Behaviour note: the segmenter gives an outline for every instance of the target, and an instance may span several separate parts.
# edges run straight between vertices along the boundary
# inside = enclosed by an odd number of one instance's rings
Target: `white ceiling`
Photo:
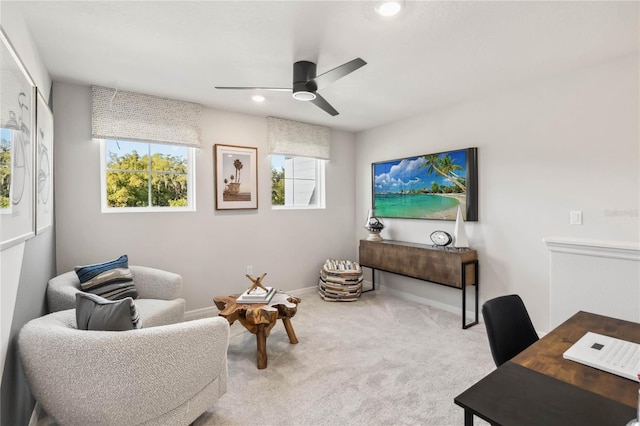
[[[639,2],[561,2],[407,1],[401,14],[393,19],[382,19],[373,12],[375,2],[363,1],[139,1],[19,1],[19,6],[53,80],[106,86],[200,103],[209,107],[257,115],[281,117],[351,131],[364,130],[504,88],[623,55],[639,53]],[[318,75],[359,56],[369,64],[318,92],[341,113],[334,118],[309,103],[296,101],[287,92],[264,92],[267,101],[259,105],[251,101],[252,91],[220,91],[213,86],[291,86],[292,64],[300,59],[318,63]]]

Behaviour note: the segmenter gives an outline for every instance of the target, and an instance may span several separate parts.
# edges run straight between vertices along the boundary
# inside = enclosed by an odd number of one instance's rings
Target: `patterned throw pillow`
[[[142,328],[142,323],[139,317],[136,307],[132,298],[128,297],[122,300],[112,301],[90,293],[80,292],[76,294],[76,315],[77,329],[82,330],[113,331],[124,331]]]
[[[136,299],[138,294],[133,281],[131,272],[128,267],[128,256],[124,255],[119,258],[108,262],[98,264],[75,267],[75,271],[80,281],[82,291],[95,294],[110,300],[119,300],[128,297]]]

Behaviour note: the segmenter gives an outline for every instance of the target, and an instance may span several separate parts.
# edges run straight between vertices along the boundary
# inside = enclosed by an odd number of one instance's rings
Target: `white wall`
[[[550,327],[556,327],[573,315],[576,311],[581,310],[634,322],[640,322],[640,243],[619,243],[593,240],[544,238],[550,254]]]
[[[332,131],[332,161],[326,165],[327,196],[326,210],[271,210],[270,161],[268,154],[265,118],[213,110],[204,110],[202,124],[204,145],[197,155],[196,165],[197,211],[190,213],[130,213],[100,214],[99,143],[90,139],[90,87],[54,82],[56,192],[57,264],[59,273],[70,270],[77,265],[108,260],[125,253],[129,255],[130,263],[162,268],[181,274],[184,281],[184,294],[188,310],[212,307],[212,296],[244,291],[251,283],[245,276],[247,264],[253,266],[254,276],[266,272],[265,283],[287,291],[317,285],[317,275],[326,257],[354,258],[357,252],[353,236],[354,216],[354,136],[348,132]],[[216,211],[214,207],[213,164],[213,147],[215,143],[258,147],[258,210]]]
[[[502,92],[361,133],[356,136],[356,216],[364,218],[371,201],[371,163],[427,153],[477,146],[479,158],[479,222],[466,224],[471,246],[480,252],[480,302],[502,294],[517,293],[523,297],[537,329],[549,330],[549,255],[542,239],[551,235],[607,240],[640,241],[638,209],[640,205],[639,88],[638,56],[633,56],[574,71],[518,88],[507,88]],[[385,273],[381,280],[392,289],[460,308],[459,291]],[[382,237],[427,243],[429,234],[438,228],[453,232],[453,222],[387,219]],[[569,225],[569,210],[583,210],[583,225]],[[636,212],[629,215],[610,215],[615,210]],[[359,229],[358,238],[365,238],[366,232]]]

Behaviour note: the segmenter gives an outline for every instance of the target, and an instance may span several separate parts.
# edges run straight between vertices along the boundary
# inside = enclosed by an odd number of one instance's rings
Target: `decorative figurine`
[[[381,219],[377,218],[373,209],[368,209],[368,215],[367,220],[364,226],[369,232],[368,241],[382,241],[382,236],[381,238],[380,233],[385,227],[385,226]]]

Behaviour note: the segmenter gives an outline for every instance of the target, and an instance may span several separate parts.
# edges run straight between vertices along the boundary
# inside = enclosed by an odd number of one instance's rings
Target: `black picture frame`
[[[438,220],[456,220],[458,206],[462,206],[462,213],[464,221],[478,221],[478,168],[477,147],[467,148],[420,155],[381,162],[372,163],[372,206],[377,217]]]

